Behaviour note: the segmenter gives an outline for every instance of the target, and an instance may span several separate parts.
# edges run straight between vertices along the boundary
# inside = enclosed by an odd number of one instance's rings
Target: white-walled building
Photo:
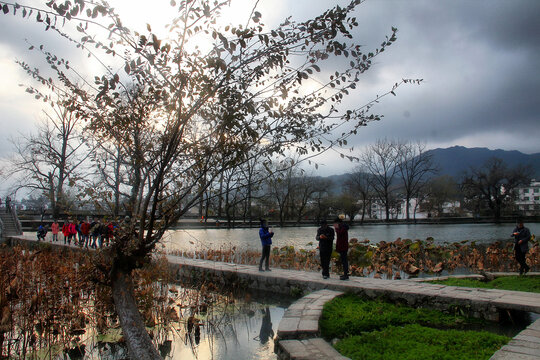
[[[520,211],[525,215],[532,215],[540,213],[540,181],[533,179],[529,185],[530,186],[525,186],[516,188],[517,194],[517,198],[515,203],[519,211]]]

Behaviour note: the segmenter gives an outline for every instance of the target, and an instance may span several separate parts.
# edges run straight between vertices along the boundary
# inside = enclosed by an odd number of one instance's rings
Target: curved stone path
[[[277,334],[276,344],[276,349],[279,359],[286,360],[292,359],[303,360],[343,360],[348,358],[341,355],[328,343],[320,337],[319,320],[322,314],[323,307],[325,303],[342,294],[342,292],[327,290],[319,290],[308,295],[295,302],[286,310],[282,319],[279,324]]]

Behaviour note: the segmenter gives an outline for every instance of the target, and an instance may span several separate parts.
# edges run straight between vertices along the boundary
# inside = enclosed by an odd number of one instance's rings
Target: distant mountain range
[[[502,159],[510,168],[518,164],[529,165],[533,168],[534,177],[540,180],[540,153],[532,154],[525,154],[518,151],[492,150],[485,148],[470,148],[459,146],[452,147],[443,149],[439,148],[427,151],[429,153],[433,155],[434,162],[439,167],[440,171],[436,176],[449,175],[453,177],[456,181],[460,181],[462,174],[470,169],[482,167],[486,161],[494,157]],[[343,184],[347,178],[349,174],[343,174],[326,177],[333,182],[332,192],[340,192]]]
[[[434,162],[439,165],[440,171],[439,175],[448,175],[452,176],[458,181],[463,173],[471,168],[478,168],[484,165],[487,160],[494,157],[502,159],[510,168],[518,164],[529,165],[533,168],[534,176],[540,179],[540,153],[532,154],[525,154],[518,151],[492,150],[485,148],[468,148],[460,146],[455,146],[444,149],[437,149],[429,150],[428,153],[432,154]]]

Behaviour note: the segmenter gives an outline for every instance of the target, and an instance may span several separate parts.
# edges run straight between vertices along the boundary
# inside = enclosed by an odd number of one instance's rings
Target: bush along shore
[[[509,342],[510,338],[485,331],[465,330],[483,325],[487,321],[463,316],[457,308],[454,315],[434,310],[410,307],[378,300],[364,300],[353,294],[346,294],[325,304],[320,323],[322,335],[329,340],[334,339],[335,347],[340,353],[354,360],[371,359],[399,360],[408,359],[420,360],[425,359],[488,359],[500,348]]]
[[[391,279],[399,279],[405,276],[414,276],[420,273],[439,274],[444,271],[451,273],[457,269],[465,269],[472,273],[478,273],[483,271],[498,272],[510,272],[517,271],[517,264],[514,259],[513,244],[509,243],[496,242],[489,245],[464,242],[441,245],[434,244],[433,239],[422,240],[398,239],[392,242],[381,242],[376,245],[369,244],[369,240],[360,241],[354,238],[349,241],[349,260],[351,276],[366,276],[385,277]],[[281,268],[309,271],[319,271],[318,249],[307,250],[303,249],[298,250],[291,246],[280,247],[273,247],[271,254],[271,266]],[[258,264],[260,257],[260,251],[240,251],[233,248],[226,250],[173,251],[169,254],[184,257],[252,265]],[[527,261],[532,271],[540,269],[540,246],[537,242],[530,244],[531,248],[527,256]],[[334,252],[332,256],[332,270],[336,273],[341,273],[341,266],[338,253]]]

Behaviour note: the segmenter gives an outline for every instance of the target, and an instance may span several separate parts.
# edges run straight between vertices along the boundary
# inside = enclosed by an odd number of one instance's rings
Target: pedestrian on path
[[[65,245],[68,240],[70,245],[71,243],[69,228],[69,223],[67,219],[62,226],[62,231],[64,238],[64,243]]]
[[[333,247],[334,233],[334,228],[329,227],[326,220],[322,220],[320,228],[317,231],[316,240],[320,241],[319,242],[319,246],[320,258],[322,270],[322,275],[324,279],[328,279],[330,277],[329,268]]]
[[[52,237],[52,241],[57,242],[58,240],[58,234],[60,230],[60,228],[59,224],[55,218],[51,226]]]
[[[84,247],[87,248],[89,247],[90,227],[90,223],[86,222],[88,221],[83,221],[80,225],[80,229],[82,236],[82,243],[84,243]]]
[[[514,244],[515,258],[520,266],[519,273],[521,275],[528,272],[530,269],[526,262],[526,255],[528,252],[528,243],[531,237],[530,232],[528,228],[524,227],[523,220],[519,219],[517,222],[517,225],[513,232],[512,236],[514,237]]]
[[[261,219],[261,226],[259,232],[259,234],[262,246],[262,255],[260,261],[259,267],[259,271],[270,271],[269,264],[270,249],[272,244],[272,237],[274,236],[274,232],[270,231],[266,220]],[[263,270],[263,262],[265,262],[265,269]]]
[[[37,235],[37,241],[44,241],[47,233],[47,229],[46,228],[42,223],[38,228]]]
[[[72,220],[68,225],[69,235],[68,241],[70,245],[71,244],[71,240],[73,240],[75,246],[76,244],[77,246],[77,237],[76,239],[77,229],[76,220]]]
[[[336,235],[336,251],[340,254],[340,258],[343,269],[343,274],[340,278],[340,280],[345,280],[349,279],[348,251],[348,232],[349,228],[348,224],[343,223],[341,218],[337,217],[333,224]]]

